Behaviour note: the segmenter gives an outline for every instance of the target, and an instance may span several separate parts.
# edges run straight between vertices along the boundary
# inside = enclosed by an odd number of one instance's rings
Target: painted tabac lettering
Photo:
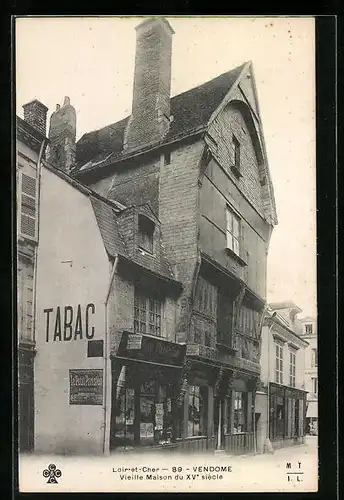
[[[91,320],[90,315],[95,315],[95,306],[92,302],[84,306],[79,305],[74,308],[68,305],[63,307],[57,306],[55,310],[52,308],[48,308],[44,309],[46,325],[46,342],[53,341],[66,341],[77,340],[85,338],[89,340],[94,337],[95,330],[94,326],[91,326]]]

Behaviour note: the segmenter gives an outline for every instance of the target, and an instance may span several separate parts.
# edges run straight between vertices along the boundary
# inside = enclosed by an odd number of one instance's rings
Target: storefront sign
[[[70,404],[87,405],[102,405],[103,401],[103,369],[73,369],[68,372],[70,372]]]
[[[132,350],[141,349],[142,343],[142,335],[136,334],[129,334],[128,337],[127,348],[128,350]]]

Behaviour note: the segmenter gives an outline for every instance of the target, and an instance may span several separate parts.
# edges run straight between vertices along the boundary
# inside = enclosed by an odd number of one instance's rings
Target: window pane
[[[233,241],[233,250],[238,256],[239,254],[239,242],[238,240],[234,238]]]
[[[232,234],[228,231],[227,232],[227,248],[231,249],[232,251],[233,249],[233,238]]]
[[[237,238],[239,238],[239,222],[237,218],[233,216],[233,235]]]

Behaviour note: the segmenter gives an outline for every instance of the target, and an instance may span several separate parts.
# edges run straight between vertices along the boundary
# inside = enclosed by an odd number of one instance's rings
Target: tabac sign
[[[96,311],[95,304],[90,303],[85,306],[79,305],[73,307],[69,305],[63,307],[59,306],[55,308],[48,308],[44,309],[46,342],[83,340],[82,339],[90,340],[94,337],[95,329],[92,323],[92,318]]]
[[[70,404],[81,405],[102,405],[103,399],[103,369],[69,369],[70,379]]]

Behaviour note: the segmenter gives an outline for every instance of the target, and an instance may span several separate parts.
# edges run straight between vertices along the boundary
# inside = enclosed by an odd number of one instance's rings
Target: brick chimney
[[[136,49],[133,94],[132,113],[125,132],[124,141],[124,148],[128,150],[135,149],[158,142],[165,136],[169,129],[170,123],[170,99],[171,75],[172,36],[174,32],[167,20],[161,17],[159,18],[150,18],[139,24],[136,28]]]
[[[57,167],[69,173],[75,163],[76,145],[76,114],[75,109],[70,103],[70,98],[65,96],[63,105],[61,106],[57,104],[55,112],[52,113],[50,120],[49,137],[50,143],[48,147],[46,156],[47,160]]]
[[[24,121],[31,125],[34,129],[41,133],[44,136],[46,136],[46,128],[47,114],[48,108],[42,103],[39,100],[35,99],[26,104],[22,105],[24,112]]]

